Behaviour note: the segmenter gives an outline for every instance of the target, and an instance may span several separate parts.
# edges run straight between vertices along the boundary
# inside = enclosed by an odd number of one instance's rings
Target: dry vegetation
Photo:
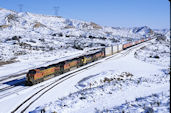
[[[0,66],[6,65],[7,64],[11,64],[17,62],[15,59],[16,58],[12,59],[8,61],[0,61]]]
[[[19,21],[16,19],[18,18],[17,15],[13,14],[8,14],[10,15],[6,16],[6,20],[9,22],[15,21]]]
[[[0,25],[0,29],[2,29],[10,27],[10,25]]]
[[[91,22],[90,25],[95,29],[101,29],[103,28],[99,25],[93,22]]]
[[[35,22],[35,23],[33,27],[34,28],[45,27],[47,27],[39,22]]]

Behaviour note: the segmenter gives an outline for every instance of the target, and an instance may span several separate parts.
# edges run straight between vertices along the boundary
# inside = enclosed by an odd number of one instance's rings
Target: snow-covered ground
[[[158,112],[170,112],[170,94],[169,96],[170,88],[170,78],[169,74],[162,70],[168,70],[167,66],[153,64],[140,60],[135,57],[135,52],[141,48],[145,46],[150,47],[151,42],[147,42],[145,43],[129,49],[116,54],[112,57],[103,59],[96,62],[100,62],[92,67],[91,67],[80,72],[75,73],[72,75],[76,75],[67,80],[62,82],[49,91],[44,94],[31,105],[25,112],[37,113],[41,111],[49,112],[68,113],[78,113],[109,112],[121,112],[122,110],[126,111],[139,112],[144,112],[147,110],[152,110]],[[28,98],[37,91],[41,89],[43,85],[48,84],[58,78],[55,78],[50,80],[26,89],[15,93],[12,95],[4,98],[0,100],[0,105],[5,106],[0,110],[3,112],[10,112],[22,102],[27,98]],[[158,98],[157,100],[154,98]]]
[[[150,45],[146,47],[144,47],[139,50],[135,53],[135,57],[146,62],[151,63],[158,65],[162,65],[166,67],[169,67],[170,65],[170,42],[168,41],[164,41],[160,39],[159,40],[157,39],[153,41],[152,41]]]
[[[73,80],[69,80],[72,82],[65,82],[72,85],[72,90],[67,96],[62,95],[62,97],[57,96],[59,94],[54,91],[50,92],[56,95],[56,100],[57,101],[43,100],[43,99],[47,98],[46,96],[42,99],[38,101],[44,103],[44,101],[50,101],[45,104],[38,107],[32,107],[36,109],[32,111],[33,113],[37,112],[44,111],[48,113],[50,112],[67,113],[83,113],[104,112],[108,113],[119,112],[148,112],[152,111],[157,112],[170,112],[170,94],[169,96],[170,89],[170,85],[169,66],[163,65],[166,62],[157,62],[161,64],[161,65],[149,63],[139,59],[135,58],[135,52],[145,46],[142,46],[137,49],[130,52],[127,56],[118,58],[114,57],[88,70],[88,72],[80,73],[82,74],[78,75],[82,77],[82,79],[78,79],[78,77]],[[151,48],[151,42],[144,47]],[[60,88],[59,88],[59,93],[64,91]],[[67,87],[63,86],[64,89],[67,89]],[[34,105],[39,104],[41,103],[35,103]]]
[[[104,113],[108,112],[106,113],[115,113],[119,112],[119,113],[123,112],[134,113],[143,113],[141,112],[150,113],[154,113],[152,112],[159,113],[169,113],[170,111],[170,95],[169,91],[167,91],[165,92],[153,94],[145,97],[136,98],[135,101],[127,102],[126,102],[123,104],[119,106],[115,106],[114,108],[108,109],[104,109],[103,111],[99,111],[97,110],[96,112]]]
[[[30,69],[51,64],[86,53],[89,50],[93,48],[108,46],[148,37],[157,37],[157,39],[137,45],[114,55],[112,57],[106,58],[80,68],[84,70],[73,73],[74,71],[69,72],[62,75],[36,85],[30,87],[28,86],[20,85],[12,86],[12,82],[21,81],[25,75],[17,78],[11,78],[12,80],[1,81],[0,88],[0,113],[7,113],[12,111],[24,101],[32,95],[53,82],[57,82],[55,87],[48,91],[43,92],[30,99],[30,101],[34,101],[25,112],[37,113],[41,112],[52,113],[50,112],[65,113],[92,113],[105,112],[103,113],[124,112],[158,112],[165,113],[170,112],[170,48],[170,35],[168,30],[153,30],[146,26],[142,27],[128,28],[106,27],[98,25],[92,22],[87,22],[59,17],[40,15],[28,13],[19,13],[0,8],[0,78],[26,72]],[[56,81],[61,77],[68,74],[72,77],[64,81]],[[15,87],[8,90],[4,90],[5,87]],[[92,67],[85,68],[90,65]]]

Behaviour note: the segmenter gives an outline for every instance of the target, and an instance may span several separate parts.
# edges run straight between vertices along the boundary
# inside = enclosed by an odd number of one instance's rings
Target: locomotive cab
[[[27,72],[26,81],[27,86],[28,85],[32,85],[34,82],[34,76],[36,73],[36,71],[34,70],[29,70],[28,74]]]

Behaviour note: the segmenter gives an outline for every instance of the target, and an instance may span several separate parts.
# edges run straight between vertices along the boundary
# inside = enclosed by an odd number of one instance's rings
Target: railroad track
[[[24,81],[18,82],[8,86],[2,87],[6,84],[9,85],[6,83],[17,79],[14,78],[25,75],[27,72],[21,72],[23,73],[16,74],[12,74],[4,77],[0,77],[0,99],[1,99],[10,95],[17,92],[17,91],[21,91],[27,89],[23,87],[22,88],[18,88],[15,87],[22,85],[20,86],[24,86]],[[14,89],[13,88],[17,88],[15,90],[10,92],[9,93],[10,89]],[[22,78],[17,78],[20,79]],[[13,78],[15,79],[12,79]]]
[[[19,82],[13,85],[8,86],[6,87],[0,88],[0,92],[3,92],[4,91],[12,88],[20,85],[24,86],[25,85],[25,81],[21,81],[23,82]]]
[[[0,79],[0,83],[3,81],[13,78],[21,76],[27,74],[28,70],[35,68],[37,68],[41,66],[39,65],[40,66],[36,66],[26,69],[22,70],[18,72],[4,76],[1,76]],[[58,59],[56,59],[44,62],[44,63],[40,65],[43,66],[47,64],[49,65],[54,64],[55,60],[57,62],[55,63],[62,61],[63,61],[64,58],[67,58],[65,59],[70,58],[68,59],[73,58],[83,55],[79,53],[80,54],[75,54],[71,57],[72,56],[65,56]],[[91,49],[86,52],[90,52],[94,50],[100,49],[102,48],[95,48],[93,49],[91,51]]]
[[[35,93],[25,100],[10,113],[20,112],[22,113],[24,112],[36,101],[40,98],[47,92],[59,84],[63,82],[72,77],[76,76],[79,73],[77,72],[82,72],[82,71],[87,69],[102,62],[103,61],[99,61],[89,65],[90,66],[83,67],[83,68],[70,73],[58,79],[46,86],[41,89]],[[119,56],[119,58],[127,55],[133,50],[138,47],[142,46],[142,43],[141,45],[137,45],[128,49],[127,51],[121,54],[121,56]],[[114,57],[115,56],[117,55],[114,55],[114,56],[104,59],[107,60]]]
[[[97,62],[95,63],[94,63],[81,69],[68,74],[56,80],[50,84],[44,87],[32,95],[24,101],[17,107],[16,106],[16,110],[15,108],[11,113],[14,113],[18,111],[22,113],[28,109],[33,103],[41,97],[47,92],[59,84],[72,77],[76,76],[78,72],[82,72],[82,71],[87,69],[95,65],[100,63],[101,62]],[[21,107],[24,106],[24,108]]]
[[[25,87],[25,81],[20,81],[22,82],[19,82],[15,84],[4,87],[0,88],[0,99],[1,99],[10,95],[17,92],[25,89],[29,87]],[[10,91],[12,90],[10,89],[16,89],[14,90]],[[18,86],[22,86],[23,87],[18,87]]]
[[[2,83],[0,83],[0,92],[4,91],[5,90],[10,89],[16,86],[22,86],[20,85],[25,86],[24,84],[25,80],[25,77],[21,77],[23,78],[20,78],[12,80],[6,81]],[[6,87],[2,87],[5,85],[9,85]]]
[[[35,93],[30,96],[30,97],[25,100],[18,106],[11,112],[13,113],[18,112],[22,112],[22,113],[26,111],[33,103],[41,97],[47,92],[59,84],[72,77],[77,75],[77,72],[82,72],[83,70],[87,70],[86,69],[91,67],[105,60],[107,60],[111,58],[112,58],[118,54],[114,54],[114,55],[111,56],[113,57],[105,58],[104,60],[97,62],[96,62],[88,66],[84,67],[80,69],[65,75],[66,76],[64,76],[45,86],[39,90]],[[143,44],[139,44],[139,45],[134,46],[130,48],[128,48],[128,50],[122,53],[121,54],[120,52],[121,56],[119,56],[119,58],[127,55],[128,54],[134,49],[142,45]],[[15,88],[13,86],[6,88],[2,89],[2,91],[6,91],[4,90]],[[17,74],[19,75],[14,75],[13,77],[21,76],[21,74]],[[2,78],[0,81],[3,81]],[[10,78],[12,78],[11,76]],[[8,77],[7,79],[9,79]],[[6,80],[5,78],[4,80]]]
[[[21,76],[27,74],[27,72],[21,72],[23,73],[9,75],[4,77],[0,77],[0,83],[2,84],[3,81],[13,78]]]
[[[14,90],[15,91],[5,92],[5,93],[0,95],[0,99],[2,99],[9,96],[13,94],[17,94],[15,93],[26,89],[28,88],[26,87],[21,87]],[[13,86],[13,88],[14,88],[14,87]]]
[[[142,45],[143,43],[136,45],[125,50],[128,50],[123,52],[124,53],[120,53],[120,56],[119,56],[114,59],[117,59],[123,57],[127,55],[133,50],[136,48],[141,47],[139,46],[144,46]],[[110,59],[116,56],[118,54],[115,54],[110,57],[106,59]]]
[[[18,82],[6,87],[0,88],[0,92],[1,94],[1,92],[9,90],[15,87],[20,85],[24,86],[24,82],[26,81],[20,81],[22,82]],[[0,94],[0,98],[0,99],[11,94],[12,93],[7,92],[7,93],[2,95]],[[125,53],[124,51],[124,55],[123,53],[120,57],[126,56],[132,49],[127,50]],[[113,58],[114,56],[110,57],[105,59],[106,60]],[[18,90],[17,88],[16,90]],[[115,54],[115,56],[116,56],[116,55]]]

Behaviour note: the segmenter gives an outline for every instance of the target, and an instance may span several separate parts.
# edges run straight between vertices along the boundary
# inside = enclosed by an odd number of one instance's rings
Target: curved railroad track
[[[13,74],[1,77],[0,78],[0,83],[1,85],[3,81],[13,78],[21,76],[27,74],[27,72],[21,72],[23,73]]]
[[[10,85],[6,87],[0,88],[0,92],[2,92],[6,90],[8,90],[14,87],[21,85],[21,86],[25,86],[25,81],[21,81],[21,82],[16,83],[12,85]]]
[[[84,70],[102,62],[103,61],[99,61],[89,65],[90,66],[83,67],[83,68],[70,73],[56,80],[50,84],[44,87],[35,93],[25,100],[10,113],[14,113],[18,111],[22,113],[26,111],[32,104],[40,98],[47,92],[59,84],[63,82],[72,77],[76,76],[78,72],[82,72]],[[127,55],[133,50],[136,48],[140,47],[141,46],[143,45],[141,44],[139,45],[137,45],[130,48],[119,56],[120,57],[118,58],[123,57]],[[112,55],[111,57],[104,59],[107,60],[112,58],[117,55]]]
[[[19,86],[25,86],[25,81],[20,81],[22,82],[18,82],[12,85],[11,85],[4,87],[0,88],[0,99],[1,99],[10,95],[17,92],[25,89],[29,87],[16,87]],[[17,89],[10,91],[10,89],[14,89],[15,88]]]
[[[56,80],[50,84],[44,87],[32,95],[24,101],[10,113],[14,113],[18,111],[22,113],[28,109],[29,107],[30,106],[37,100],[41,97],[47,92],[59,84],[72,77],[77,75],[77,72],[80,72],[97,64],[101,62],[97,62],[90,65],[85,67],[83,67],[83,68],[70,73]]]
[[[72,72],[67,72],[69,73],[65,75],[54,81],[49,83],[48,85],[44,85],[43,88],[42,88],[33,94],[25,100],[18,106],[12,111],[12,113],[19,112],[24,112],[37,100],[41,97],[47,92],[59,84],[72,77],[77,75],[78,72],[82,72],[84,70],[104,61],[105,60],[111,59],[112,58],[116,56],[116,60],[117,59],[121,57],[123,57],[127,55],[133,50],[138,47],[143,46],[143,43],[136,45],[127,49],[125,50],[127,51],[121,51],[120,54],[115,54],[106,58],[103,59],[103,60],[92,63],[93,64],[86,65],[86,67],[83,66],[83,67]],[[13,85],[5,87],[3,87],[0,89],[0,93],[3,95],[0,95],[0,99],[10,95],[10,94],[21,91],[21,90],[25,90],[26,88],[30,88],[28,87],[20,87],[16,88],[16,86],[22,85],[23,83],[21,82],[19,83],[17,83]],[[23,75],[27,73],[28,72],[21,72],[23,73],[13,74],[14,75],[10,74],[13,76],[1,77],[0,80],[0,86],[4,83],[8,81],[6,80],[10,81],[7,79],[10,79],[15,78],[14,80],[16,79],[15,77],[23,76]],[[9,92],[11,88],[12,89],[15,88],[17,89],[15,89],[11,92],[4,93],[4,90],[5,91],[9,90]],[[1,93],[2,91],[3,93]]]

